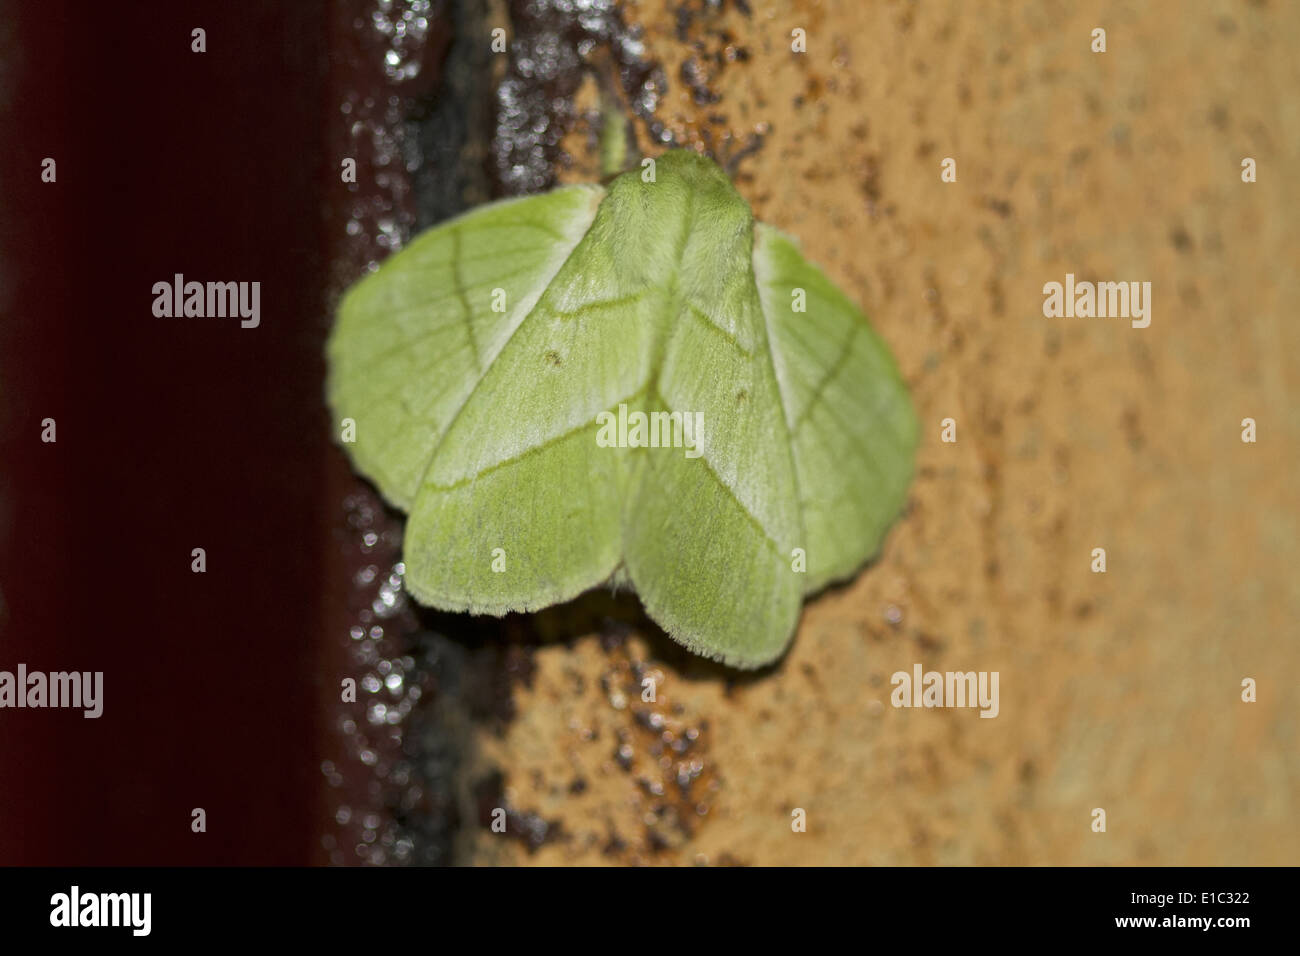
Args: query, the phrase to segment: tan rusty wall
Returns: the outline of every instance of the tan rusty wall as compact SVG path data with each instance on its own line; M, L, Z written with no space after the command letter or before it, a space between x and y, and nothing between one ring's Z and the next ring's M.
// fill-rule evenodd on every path
M675 35L677 3L643 0L625 6L671 81L658 115L682 140L736 153L761 131L762 146L737 162L737 183L760 217L801 238L806 254L858 301L897 354L917 404L924 435L908 513L889 535L882 558L851 584L810 601L792 649L777 671L729 681L727 671L687 660L661 635L557 640L538 650L533 682L516 690L517 719L502 736L484 735L484 753L505 768L510 805L558 823L565 836L533 852L484 832L475 845L480 862L851 864L1294 864L1297 860L1300 517L1296 234L1300 5L1285 3L764 3L692 18L686 46ZM927 669L1000 671L1001 713L993 720L960 710L906 710L890 707L890 674L921 662ZM1120 319L1044 317L1042 285L1070 272L1080 279L1151 281L1152 325L1136 330ZM697 106L679 71L684 59L717 51L725 66L704 71L718 102ZM566 179L591 177L595 162L578 130ZM639 679L659 675L658 703L641 704ZM1240 702L1242 677L1258 679L1258 703ZM1108 573L1090 573L1091 548L1107 549ZM1258 420L1258 444L1241 443L1240 420ZM1243 156L1258 160L1258 183L1240 182ZM939 442L942 418L957 419L958 442ZM808 53L790 52L792 28L807 30ZM1091 29L1107 29L1107 53L1090 52ZM942 158L957 159L957 183L940 182ZM1107 833L1091 832L1092 808L1107 810ZM807 811L807 833L792 833L791 809ZM695 777L683 793L674 780L681 764Z

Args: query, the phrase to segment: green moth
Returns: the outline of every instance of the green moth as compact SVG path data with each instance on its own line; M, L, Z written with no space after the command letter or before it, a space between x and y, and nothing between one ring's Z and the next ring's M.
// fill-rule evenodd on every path
M901 508L912 471L918 424L894 360L856 307L777 230L758 222L719 166L691 152L673 151L602 186L578 185L486 205L423 233L345 293L328 346L328 398L337 420L352 419L353 440L344 443L357 468L408 516L404 550L407 589L419 602L442 609L499 615L562 603L601 583L634 588L650 617L691 651L740 667L758 667L779 658L794 634L804 596L853 575L875 552Z

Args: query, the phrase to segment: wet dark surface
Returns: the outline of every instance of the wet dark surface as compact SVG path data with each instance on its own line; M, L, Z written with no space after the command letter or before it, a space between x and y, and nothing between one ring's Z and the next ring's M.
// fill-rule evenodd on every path
M504 75L496 92L497 108L493 145L494 177L504 195L535 193L555 185L555 168L568 160L559 144L578 118L574 98L585 75L593 75L605 95L645 123L650 137L660 143L671 144L672 136L653 114L668 86L662 68L646 57L638 29L627 27L614 0L511 0L509 6L514 33Z

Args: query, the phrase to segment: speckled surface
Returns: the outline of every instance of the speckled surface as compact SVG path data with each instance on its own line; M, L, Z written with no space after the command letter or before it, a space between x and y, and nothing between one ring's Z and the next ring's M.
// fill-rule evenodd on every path
M1293 474L1300 457L1297 381L1295 186L1297 61L1300 9L1284 3L1123 4L677 3L646 0L623 10L669 81L656 113L672 140L732 158L738 186L762 217L801 238L807 254L862 305L900 360L924 427L911 503L877 562L854 582L809 601L793 648L777 669L743 677L689 659L653 628L557 624L513 693L514 721L479 732L478 747L500 770L508 804L551 821L557 836L538 846L477 829L469 856L482 863L1281 864L1300 859L1293 814L1300 791L1297 727L1297 513ZM989 721L968 710L898 710L889 705L890 675L920 662L929 670L999 670L1002 712ZM1146 279L1154 288L1150 329L1106 319L1045 319L1041 287L1069 272L1090 279ZM596 163L579 114L560 179L591 178ZM656 703L642 703L636 682L658 674ZM1259 183L1240 182L1241 157L1258 159ZM1258 444L1239 441L1241 418L1259 420ZM1108 573L1089 572L1091 548L1107 548ZM1259 680L1259 702L1240 702L1242 677ZM1093 27L1108 29L1108 53L1089 52ZM808 53L790 53L791 28L807 30ZM940 183L939 162L956 157L958 182ZM958 421L956 444L938 441L943 417ZM1094 807L1107 809L1107 833L1090 830ZM792 809L807 811L807 833L791 832ZM643 149L658 136L637 123Z

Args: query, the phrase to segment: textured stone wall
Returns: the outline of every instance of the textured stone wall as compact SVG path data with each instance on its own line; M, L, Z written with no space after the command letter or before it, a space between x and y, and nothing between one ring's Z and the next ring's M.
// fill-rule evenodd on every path
M808 256L861 305L898 357L922 419L923 439L909 507L873 565L854 582L809 601L793 648L776 670L742 676L688 657L652 628L593 627L587 637L560 611L504 731L482 731L481 750L502 767L510 807L550 823L540 849L481 833L473 854L481 863L1284 864L1300 858L1293 818L1300 767L1296 725L1300 427L1296 323L1297 90L1300 7L1282 3L833 3L683 4L646 0L623 9L669 81L654 115L675 140L732 160L738 186L760 217L799 237ZM1000 713L892 708L890 675L920 662L926 669L1000 672ZM1150 280L1153 321L1142 330L1121 319L1043 317L1043 285L1069 273L1081 280ZM580 121L567 138L566 181L595 175L590 133ZM641 678L658 676L657 702L641 702ZM1257 419L1258 443L1240 441L1242 418ZM1241 182L1240 161L1257 160L1258 183ZM940 421L956 419L958 441L940 442ZM1258 681L1258 702L1240 701L1244 677ZM1090 571L1094 547L1106 548L1108 572ZM1107 52L1090 51L1093 28L1107 29ZM794 27L807 31L807 53L790 52ZM957 182L940 182L943 158L956 159ZM807 833L791 832L793 809L807 811ZM1091 830L1096 807L1107 811L1106 833ZM657 151L638 121L642 149Z

